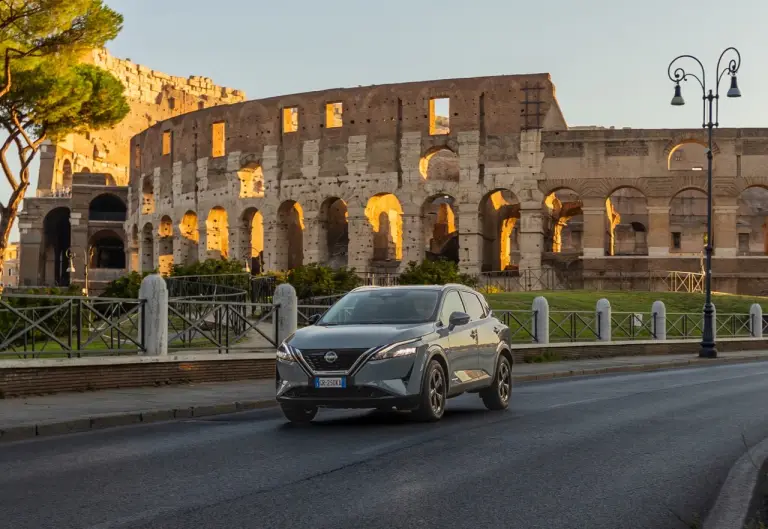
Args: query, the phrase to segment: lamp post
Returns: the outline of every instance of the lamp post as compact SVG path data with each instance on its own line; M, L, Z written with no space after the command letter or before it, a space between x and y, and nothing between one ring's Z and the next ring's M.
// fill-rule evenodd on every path
M89 247L87 251L83 254L84 276L84 283L83 294L87 297L89 292L88 275L90 262L94 254L94 247ZM66 249L65 256L68 260L68 268L66 269L67 273L72 274L76 271L74 260L76 255L75 248L81 248L77 246Z
M730 98L741 97L736 75L740 67L741 57L737 49L733 47L729 47L722 52L717 64L714 91L707 86L705 69L702 63L696 57L689 55L682 55L676 58L669 64L668 75L674 84L674 96L671 102L672 106L681 106L685 104L681 90L680 82L692 78L699 82L702 90L703 112L703 128L708 129L708 139L707 158L708 162L707 185L707 237L705 249L706 258L705 269L705 286L704 325L699 356L703 358L717 358L713 321L714 309L711 298L711 285L712 269L711 265L712 251L712 162L713 157L712 148L713 129L719 126L719 90L720 82L726 73L731 77L730 87L726 95ZM678 67L673 70L675 63L683 59L691 59L696 62L701 69L701 77L693 73L686 72L682 67ZM723 59L730 51L735 57L729 60L728 65L721 69L721 63Z

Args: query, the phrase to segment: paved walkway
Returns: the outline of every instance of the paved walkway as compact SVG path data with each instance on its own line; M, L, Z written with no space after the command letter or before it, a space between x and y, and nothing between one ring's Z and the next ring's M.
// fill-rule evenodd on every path
M274 406L274 379L245 381L111 390L0 400L0 440L10 440L146 422L230 413L250 409ZM591 374L644 371L701 365L768 360L768 351L722 353L717 360L703 360L690 355L639 356L533 364L519 364L514 367L515 380L521 382Z

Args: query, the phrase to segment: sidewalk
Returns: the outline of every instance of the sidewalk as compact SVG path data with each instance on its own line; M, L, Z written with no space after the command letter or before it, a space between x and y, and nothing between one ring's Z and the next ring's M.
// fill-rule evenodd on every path
M200 417L274 406L274 379L219 383L123 389L0 400L0 442L134 424L170 420L176 418ZM718 359L705 360L689 355L639 356L533 364L516 364L513 369L515 382L523 382L592 374L648 371L693 366L768 360L768 351L751 351L745 352L721 353Z

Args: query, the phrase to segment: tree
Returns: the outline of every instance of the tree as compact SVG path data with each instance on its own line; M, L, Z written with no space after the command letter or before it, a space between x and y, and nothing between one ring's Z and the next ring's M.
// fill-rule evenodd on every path
M0 270L2 270L5 250L19 208L29 186L30 165L45 139L57 140L69 134L113 126L126 116L130 108L124 97L122 83L107 71L78 62L85 51L102 46L118 34L122 26L122 16L102 4L104 0L3 0L0 4L0 54L3 58L3 70L0 74L0 125L8 135L0 148L0 165L11 188L11 195L4 206L0 201ZM16 150L19 168L16 175L7 160L12 146Z

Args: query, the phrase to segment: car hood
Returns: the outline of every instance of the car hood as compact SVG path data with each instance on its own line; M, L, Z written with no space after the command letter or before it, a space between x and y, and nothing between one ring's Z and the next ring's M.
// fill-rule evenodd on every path
M287 343L298 349L323 349L327 348L346 349L366 349L417 338L428 334L434 330L434 323L426 324L400 324L392 325L374 324L364 325L310 326L297 330Z

